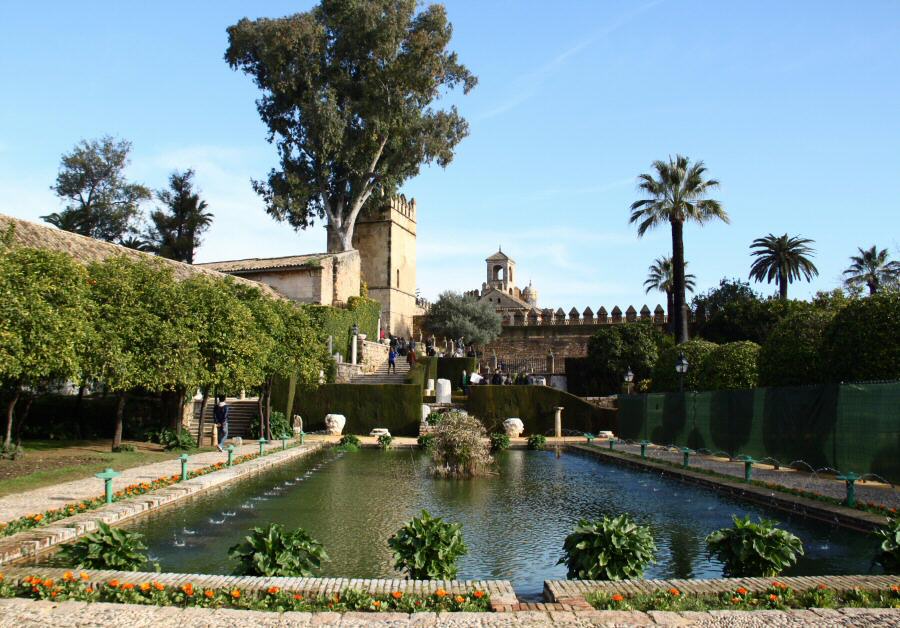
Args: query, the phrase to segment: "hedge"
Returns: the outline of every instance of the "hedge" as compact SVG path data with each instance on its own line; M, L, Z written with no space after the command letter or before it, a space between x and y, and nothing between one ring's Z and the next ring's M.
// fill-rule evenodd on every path
M751 341L738 341L717 346L708 354L699 368L702 388L706 390L723 390L755 388L758 384L758 358L761 346Z
M360 333L367 334L368 338L374 340L378 338L378 321L380 314L380 305L377 301L364 297L350 297L346 308L341 308L322 305L307 305L303 308L309 313L314 323L322 332L324 337L333 336L333 352L339 352L349 359L352 328L354 324L358 325Z
M484 385L471 386L465 408L484 423L489 432L498 429L503 420L513 417L521 418L526 434L541 433L553 433L555 408L563 407L562 419L563 429L594 433L603 430L615 430L616 414L614 410L601 409L569 393L546 386L506 385L502 386Z
M418 357L418 363L423 365L425 367L424 378L436 380L437 378L437 370L438 358L435 356Z
M419 386L424 393L426 382L426 376L428 365L416 362L418 363L408 371L405 378L405 384L410 384Z
M835 313L829 310L816 310L816 311L796 313L781 321L774 329L761 349L759 356L759 385L764 386L790 386L822 383L828 381L827 369L821 353L825 333Z
M107 438L115 421L117 399L115 395L101 396L84 396L79 409L76 395L47 394L34 398L27 418L22 427L22 437L34 439L74 439ZM125 420L124 427L126 439L143 440L149 432L168 426L174 409L158 395L135 394L128 395L124 412ZM17 410L22 413L24 402L20 400Z
M822 361L828 365L831 381L854 381L900 379L900 291L884 291L852 302L837 313L826 331L822 349Z
M327 384L316 386L301 384L296 389L292 414L298 414L303 418L305 431L315 431L323 429L325 416L330 413L345 415L347 422L343 433L367 434L374 428L386 428L395 436L417 436L421 419L422 391L420 386L404 384Z
M688 370L684 377L684 390L699 390L703 388L703 384L701 376L702 365L706 357L716 348L716 344L704 340L696 339L662 350L653 371L652 380L652 390L656 392L677 391L679 387L679 376L674 369L679 356L683 352L688 363Z
M462 373L464 369L469 376L478 369L478 359L473 357L451 358L442 357L437 359L436 375L436 379L446 379L450 381L452 390L457 390L462 388Z

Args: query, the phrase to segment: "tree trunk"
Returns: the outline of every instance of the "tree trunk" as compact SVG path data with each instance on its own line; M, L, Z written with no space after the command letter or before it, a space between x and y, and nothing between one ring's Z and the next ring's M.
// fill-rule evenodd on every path
M266 422L268 434L267 438L272 439L271 415L271 401L272 381L271 379L266 383L265 396L265 402Z
M198 447L202 446L202 441L204 422L205 409L208 400L209 386L204 386L202 390L202 397L198 422L198 437L197 439Z
M19 419L16 423L15 434L15 439L17 446L21 444L21 433L23 425L25 424L29 416L31 406L34 400L34 394L29 394L26 398L24 408L20 414Z
M261 389L259 395L257 399L257 406L259 418L260 431L259 429L260 438L266 438L268 439L267 435L266 422L263 405L263 393Z
M4 449L10 448L12 441L12 430L14 413L15 407L20 395L20 388L18 384L16 384L13 394L7 405L7 422L4 443Z
M876 294L879 288L879 284L877 280L869 280L867 284L869 291L869 296Z
M666 328L668 332L674 335L674 324L673 313L674 309L673 304L673 294L671 290L666 291L667 307L667 312Z
M676 340L679 345L688 340L685 294L685 275L683 229L683 221L671 221L672 230L673 264L673 308L675 316L675 322L674 326Z
M186 387L180 386L175 389L175 408L173 412L172 419L173 422L172 427L176 433L180 435L182 428L182 422L186 397Z
M326 226L327 242L327 253L339 253L353 250L352 239L355 225L348 222L338 225L334 225L330 223Z
M116 416L115 429L112 444L112 449L114 450L121 446L123 433L124 419L124 411L127 393L123 391L118 394L118 398L116 412Z
M779 293L780 299L784 301L788 299L788 284L787 277L783 276L779 276Z

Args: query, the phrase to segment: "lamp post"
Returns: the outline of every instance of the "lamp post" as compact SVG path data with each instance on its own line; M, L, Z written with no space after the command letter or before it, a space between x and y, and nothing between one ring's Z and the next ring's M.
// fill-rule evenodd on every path
M675 369L679 376L679 391L682 392L684 391L684 376L688 370L689 364L683 352L681 352L676 362Z
M626 394L632 394L632 383L634 379L634 374L629 366L624 376L625 387L626 389Z
M120 473L115 471L111 468L107 468L105 471L95 474L95 477L104 480L105 488L105 499L107 504L113 503L113 492L112 479L120 475Z
M181 463L181 477L182 481L186 481L188 479L188 475L187 464L189 457L185 452L179 459Z

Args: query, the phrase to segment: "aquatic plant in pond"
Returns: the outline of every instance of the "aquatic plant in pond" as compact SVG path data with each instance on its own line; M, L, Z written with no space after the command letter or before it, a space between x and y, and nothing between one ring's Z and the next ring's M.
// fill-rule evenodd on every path
M706 541L710 554L714 555L724 563L726 576L731 577L770 577L775 576L796 563L798 557L804 554L803 544L799 538L787 531L777 528L777 522L761 518L757 523L752 523L749 514L745 517L733 516L734 527L720 529L707 536Z
M98 523L98 530L83 536L72 544L62 546L55 558L68 566L80 568L117 570L122 571L137 571L148 562L148 556L142 552L148 548L143 542L142 534L111 527L102 521Z
M452 579L456 577L457 571L456 561L461 556L466 554L468 550L461 533L462 524L445 522L439 517L432 517L427 511L423 510L420 517L415 517L387 541L396 559L395 568L406 573L409 578L417 580L432 579Z
M348 452L354 452L358 451L361 445L361 441L356 435L350 434L344 434L341 438L337 447L338 450Z
M495 452L508 449L511 443L509 435L502 432L495 432L490 435L491 451Z
M234 575L263 576L304 577L312 576L329 557L320 543L313 539L300 527L290 533L280 524L273 523L264 528L255 527L243 541L229 549L229 556L239 562L234 571Z
M531 434L527 440L527 445L528 449L533 450L543 450L546 445L546 437L542 434Z
M878 529L876 532L877 537L881 540L880 552L876 559L883 567L886 573L892 574L896 574L900 573L900 519L892 518L885 527Z
M467 414L451 412L434 428L432 445L429 449L433 462L433 470L437 475L456 477L472 477L486 473L493 462L486 439L486 430L479 420Z
M393 437L389 434L380 434L377 441L380 448L384 450L391 448L393 440Z
M566 537L564 544L564 555L557 564L567 564L568 578L588 580L615 580L639 578L643 575L644 568L652 561L657 548L649 527L637 525L627 513L614 517L604 517L596 521L579 520L573 532Z

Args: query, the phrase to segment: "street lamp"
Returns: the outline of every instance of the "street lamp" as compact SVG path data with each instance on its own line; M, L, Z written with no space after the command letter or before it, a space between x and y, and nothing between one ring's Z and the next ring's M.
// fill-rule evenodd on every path
M634 379L634 374L629 366L624 376L624 381L626 385L626 390L627 394L631 394L632 390L632 383Z
M354 323L353 327L352 328L352 335L354 336L358 336L359 333L359 329L358 324Z
M683 352L681 352L676 362L675 369L679 376L680 388L680 392L683 392L684 388L684 375L688 370L689 364Z

